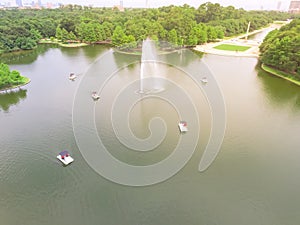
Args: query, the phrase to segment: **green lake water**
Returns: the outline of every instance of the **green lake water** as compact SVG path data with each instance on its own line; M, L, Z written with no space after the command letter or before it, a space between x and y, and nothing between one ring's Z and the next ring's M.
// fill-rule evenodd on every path
M135 165L148 165L161 160L171 154L180 137L177 126L179 117L174 107L162 100L149 97L133 108L128 119L135 134L140 138L145 138L149 135L148 122L155 116L163 117L168 127L166 138L156 149L145 154L129 150L116 138L110 122L103 117L114 93L127 86L133 77L139 78L140 63L127 65L132 60L139 60L139 57L112 53L110 49L102 46L90 46L79 48L58 48L41 45L37 52L29 52L25 57L17 56L9 62L11 69L16 69L31 79L31 83L18 92L0 93L0 225L51 225L55 224L74 225L151 225L155 224L170 225L284 225L298 225L300 221L300 91L299 87L287 81L269 75L260 69L255 58L246 58L205 55L201 58L192 55L186 51L165 56L172 64L183 68L188 65L206 64L218 83L223 95L226 108L227 127L223 143L217 157L205 172L198 172L198 165L208 140L212 124L205 94L194 86L189 86L190 80L174 66L159 68L168 79L173 79L187 89L198 113L201 128L195 152L186 165L175 175L163 182L149 186L135 187L117 184L101 176L93 170L85 160L74 136L72 120L74 99L83 79L101 74L100 69L93 63L104 54L112 54L111 61L102 69L105 70L113 65L121 68L104 87L100 100L95 105L96 118L95 123L99 134L110 153L120 160ZM68 149L75 160L73 164L63 167L56 157L59 151ZM78 74L78 79L73 82L68 79L69 72ZM82 105L83 110L92 100L87 89L86 105ZM159 83L158 88L172 90L167 84ZM196 124L191 124L191 129L183 138L188 137ZM82 118L83 124L90 119ZM115 123L120 122L116 116Z

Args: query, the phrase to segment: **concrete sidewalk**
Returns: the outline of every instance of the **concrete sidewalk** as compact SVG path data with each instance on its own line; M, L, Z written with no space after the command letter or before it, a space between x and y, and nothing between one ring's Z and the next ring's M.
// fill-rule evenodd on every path
M228 40L224 40L217 42L211 43L207 43L202 45L198 45L193 49L204 53L219 55L227 56L248 57L259 57L259 48L260 42L259 42L252 40L246 40L241 38L245 38L246 34L241 35ZM227 44L245 46L251 47L249 49L245 51L241 51L219 50L214 48L214 47L222 44ZM279 28L284 24L271 24L271 25L265 28L263 28L259 30L253 31L248 34L248 36L254 34L261 32L267 29L274 28Z

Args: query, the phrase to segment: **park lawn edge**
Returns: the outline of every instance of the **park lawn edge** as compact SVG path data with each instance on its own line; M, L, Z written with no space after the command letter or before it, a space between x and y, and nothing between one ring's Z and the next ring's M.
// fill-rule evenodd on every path
M89 45L90 44L84 43L74 43L68 44L58 43L60 46L65 47L72 48L77 47L81 47Z
M57 44L62 47L67 47L71 48L80 47L87 46L90 44L79 42L81 43L69 43L71 44L67 43L65 44L61 42L56 39L52 40L48 39L41 39L39 42L39 44Z
M11 90L13 89L22 87L26 85L32 81L28 78L23 76L23 80L21 84L13 85L8 87L2 88L0 88L0 92Z
M262 62L261 67L262 69L268 73L269 73L278 77L282 78L291 82L299 86L300 86L300 81L295 80L290 77L291 76L292 76L291 74L278 70L266 65L263 63Z
M129 52L131 51L120 50L117 48L113 48L114 51L121 54L133 55L137 56L141 56L142 54L142 52L141 51L137 51ZM157 55L164 55L171 54L175 52L178 52L178 50L173 50L171 51L159 51L158 50ZM184 49L186 48L181 48Z

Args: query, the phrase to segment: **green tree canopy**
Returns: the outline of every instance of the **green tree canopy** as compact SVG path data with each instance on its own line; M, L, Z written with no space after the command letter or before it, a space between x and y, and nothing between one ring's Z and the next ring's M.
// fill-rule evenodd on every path
M260 59L265 64L288 73L293 74L300 80L300 19L295 19L290 23L284 26L279 30L275 30L269 33L264 40L260 47L261 54Z
M18 50L34 48L41 38L53 38L54 36L61 41L67 41L71 40L87 42L91 43L105 41L111 41L115 44L119 45L133 39L130 35L132 35L136 41L140 41L148 37L153 37L163 41L169 40L170 38L178 44L189 45L199 44L209 41L214 41L215 39L238 34L246 32L248 22L251 22L251 30L260 28L275 20L283 20L292 16L286 13L271 11L246 11L242 9L237 9L232 6L224 7L217 3L212 3L208 2L200 5L197 9L186 4L179 6L170 5L154 9L126 9L122 12L108 8L98 8L84 7L76 5L69 5L55 9L49 9L35 10L31 9L21 10L0 10L0 52L6 52ZM125 36L117 41L116 38L119 31L118 27L122 27ZM176 40L174 29L176 32L177 42Z
M26 82L27 80L27 78L21 76L19 72L14 70L12 71L10 70L8 65L3 63L0 63L0 89L2 89L10 87L16 85L22 84Z

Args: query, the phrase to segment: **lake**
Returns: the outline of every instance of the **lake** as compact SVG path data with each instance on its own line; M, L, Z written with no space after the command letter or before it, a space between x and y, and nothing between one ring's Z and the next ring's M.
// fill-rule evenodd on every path
M42 46L24 56L17 56L9 61L9 65L31 79L31 83L19 91L0 95L0 222L6 225L101 224L144 225L161 224L254 225L298 225L300 221L300 138L300 88L287 81L269 75L260 69L256 58L248 58L205 55L201 58L188 51L161 56L169 62L150 67L161 76L155 80L145 79L145 89L155 87L154 92L138 97L140 66L140 57L115 53L107 47L97 45L78 48L61 48ZM146 186L133 186L116 183L98 173L86 159L86 150L94 147L93 142L88 139L94 135L89 124L95 124L94 129L111 155L123 162L137 166L151 165L170 156L178 144L184 141L178 161L191 147L195 150L186 164L182 165L176 174L161 182ZM192 65L196 75L201 68L209 68L223 95L226 112L226 130L219 154L206 171L199 172L198 167L210 135L213 124L209 106L210 100L205 97L206 86L201 84L200 89L183 69ZM165 138L156 145L150 141L149 146L153 145L155 150L146 152L134 151L122 142L130 141L126 135L117 137L115 132L123 132L122 126L126 117L133 133L139 140L147 138L154 131L154 142L156 134L163 135L163 128L167 127ZM64 168L56 158L57 153L67 148L76 161ZM188 120L189 130L186 134L180 134L177 125L180 119ZM94 103L90 95L92 91L100 91L100 100ZM193 109L179 113L187 101L192 101ZM67 78L72 71L79 77L73 82ZM157 117L163 118L163 122L150 120ZM193 110L197 111L197 118L192 120ZM177 98L169 102L165 99L172 96ZM101 78L103 83L90 82ZM207 87L213 83L209 77ZM112 67L118 68L108 73ZM73 110L78 106L79 112ZM183 91L176 90L181 86Z

